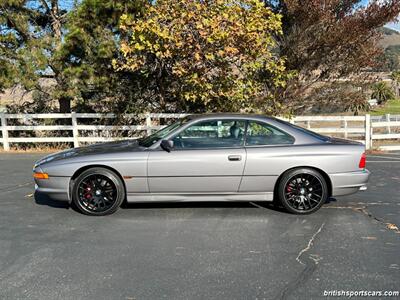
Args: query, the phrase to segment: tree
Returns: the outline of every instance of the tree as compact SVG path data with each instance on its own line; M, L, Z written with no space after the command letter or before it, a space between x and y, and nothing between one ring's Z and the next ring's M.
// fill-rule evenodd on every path
M371 88L372 92L371 97L377 99L379 104L382 104L391 99L393 99L396 97L395 96L392 89L384 82L380 82L373 84Z
M382 52L378 44L381 34L380 28L388 22L395 20L398 16L400 11L400 0L371 0L366 7L362 6L362 0L328 0L324 1L312 0L272 0L265 1L267 6L271 7L275 12L283 15L282 21L283 35L276 37L280 55L286 58L286 65L289 70L297 71L298 76L288 83L287 87L276 92L281 96L282 104L289 107L293 112L301 112L315 104L313 95L321 84L328 85L332 84L339 79L350 78L354 75L359 75L376 64L376 59Z
M348 111L352 112L355 116L359 115L360 112L365 112L370 110L370 106L364 94L359 92L354 92L349 94L348 95L348 96L345 103L345 110Z
M392 80L397 83L400 83L400 70L396 70L392 72L390 77L391 77Z
M66 112L70 111L70 104L72 97L70 93L70 84L66 79L63 73L64 62L57 57L57 53L61 47L64 27L67 16L67 11L60 8L59 1L55 0L42 0L38 1L16 0L3 0L0 6L0 58L2 62L0 82L8 86L19 84L23 86L27 91L40 91L46 94L50 94L54 99L58 100L61 112ZM54 79L55 83L50 91L44 89L40 82L40 78L49 78Z
M279 35L281 28L280 16L274 13L257 0L245 0L237 1L225 0L203 1L175 0L158 0L147 4L142 18L136 19L128 14L121 16L121 29L126 38L121 41L122 58L114 62L118 70L146 77L148 93L154 102L153 110L170 111L237 111L246 109L253 111L273 111L277 106L270 91L271 87L284 86L286 73L283 60L277 57L272 50L275 45L273 35Z
M118 112L124 112L138 109L139 90L137 85L141 83L140 79L124 72L116 72L112 65L112 60L119 56L119 40L122 35L119 27L120 17L124 14L130 14L134 18L139 18L146 0L133 1L115 0L83 0L81 4L70 13L66 27L66 32L64 40L59 56L66 64L63 72L70 82L75 83L71 87L77 101L77 109L87 111L97 111L112 110Z
M40 108L44 101L58 100L60 112L70 112L72 100L77 100L78 107L99 109L100 105L93 105L93 103L102 104L99 99L106 99L111 95L118 95L119 90L130 91L122 85L121 73L116 74L111 63L113 58L117 57L119 52L119 20L121 15L125 13L135 14L139 12L143 1L107 0L108 1L85 0L69 11L60 7L66 1L48 0L33 1L21 0L4 0L0 6L0 71L0 88L19 84L29 92L33 90L35 99L40 99ZM42 85L43 78L50 79L50 84Z
M400 82L400 70L396 70L392 72L390 78L391 76L392 82L392 87L394 92L394 96L397 97L399 97L400 95L399 96L400 88L399 90Z

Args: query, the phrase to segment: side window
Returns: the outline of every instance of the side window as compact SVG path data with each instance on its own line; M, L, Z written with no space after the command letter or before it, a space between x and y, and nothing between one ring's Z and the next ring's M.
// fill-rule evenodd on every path
M246 136L246 145L250 146L263 145L269 145L290 144L294 144L294 138L288 134L270 125L261 122L249 121Z
M205 121L194 124L186 129L178 135L173 138L174 143L174 147L180 149L185 148L190 149L213 148L236 147L243 146L244 140L245 124L245 120L208 120L210 121Z

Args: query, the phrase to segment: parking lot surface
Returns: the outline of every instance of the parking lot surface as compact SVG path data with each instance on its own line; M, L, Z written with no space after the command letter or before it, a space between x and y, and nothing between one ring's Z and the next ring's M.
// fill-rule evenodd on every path
M32 164L43 155L31 154L4 154L0 155L0 299L315 299L322 298L325 291L340 290L397 291L400 285L400 234L397 228L400 224L400 154L370 155L367 160L367 167L372 173L367 191L331 200L317 213L306 216L292 215L264 203L213 203L132 204L107 217L90 217L82 215L62 204L33 195Z

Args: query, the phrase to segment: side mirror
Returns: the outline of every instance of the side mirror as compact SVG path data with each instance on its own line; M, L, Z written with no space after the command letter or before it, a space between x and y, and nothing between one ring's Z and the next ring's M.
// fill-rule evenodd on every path
M168 152L169 152L173 149L174 145L174 142L171 140L162 140L160 145L162 149Z

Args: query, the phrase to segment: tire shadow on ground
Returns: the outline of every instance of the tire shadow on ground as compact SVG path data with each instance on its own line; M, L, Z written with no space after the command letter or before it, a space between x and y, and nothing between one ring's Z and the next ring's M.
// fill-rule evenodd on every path
M70 207L69 203L64 201L59 201L51 199L48 195L35 191L34 195L35 203L39 205L43 205L55 208L60 208L69 209Z
M255 201L253 202L242 201L223 202L213 201L195 202L148 202L128 203L125 201L121 206L122 209L165 209L188 208L246 208L265 209L282 213L287 213L285 209L280 205L276 203L272 202ZM36 204L48 206L54 208L61 208L66 209L73 208L68 202L53 200L48 195L39 192L35 192L34 197ZM326 204L334 202L338 201L334 198L327 198Z

